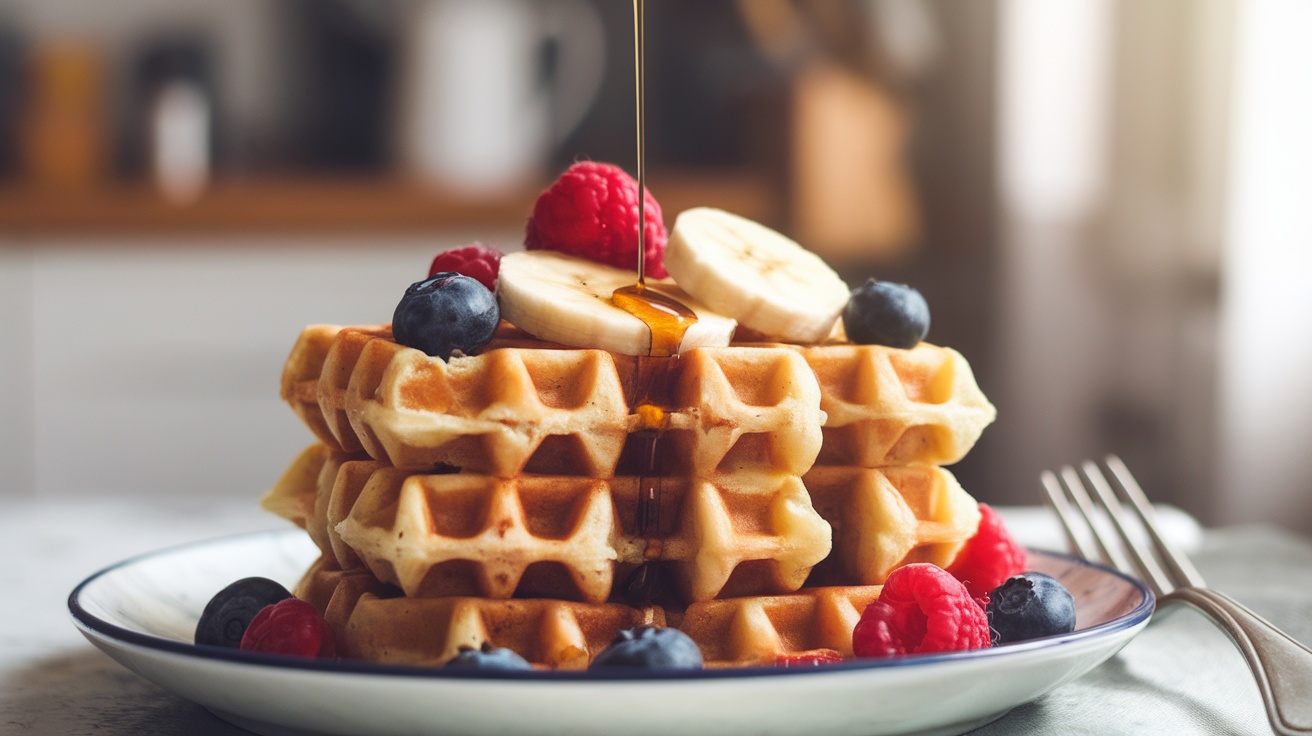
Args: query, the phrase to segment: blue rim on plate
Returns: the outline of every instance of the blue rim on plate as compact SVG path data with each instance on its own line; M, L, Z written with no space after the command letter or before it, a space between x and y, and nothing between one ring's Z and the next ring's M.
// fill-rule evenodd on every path
M217 544L237 542L267 536L304 535L299 529L258 532L184 544L135 556L100 570L78 584L69 595L67 608L78 626L123 643L162 652L243 664L314 671L322 673L368 674L422 678L557 681L670 680L821 675L825 673L890 668L1001 657L1078 642L1138 626L1150 617L1155 607L1154 595L1144 584L1113 569L1064 554L1034 550L1030 553L1102 571L1139 590L1141 602L1127 613L1106 622L1067 634L983 649L882 659L857 659L810 668L789 668L754 666L691 670L650 670L611 668L601 671L471 671L409 665L391 665L353 660L324 660L268 654L191 643L140 632L114 624L89 612L80 600L87 588L104 576L150 560Z

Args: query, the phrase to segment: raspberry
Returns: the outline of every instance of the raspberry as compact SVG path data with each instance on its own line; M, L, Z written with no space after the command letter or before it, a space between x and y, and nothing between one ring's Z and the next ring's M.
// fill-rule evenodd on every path
M843 657L837 650L823 648L799 652L777 655L773 665L782 668L798 668L815 667L843 661Z
M525 248L558 251L622 269L635 270L638 238L637 182L623 170L610 164L580 162L573 165L547 190L537 199L527 226ZM655 278L664 278L668 275L664 266L663 257L668 237L659 204L649 191L645 191L645 273Z
M927 563L914 563L894 570L887 579L878 599L867 607L853 631L853 648L856 655L862 657L882 657L987 648L990 644L988 622L983 612L960 582L941 568Z
M490 291L494 293L502 254L499 250L475 242L473 244L439 253L433 260L428 274L430 278L438 273L452 272L471 277L478 281Z
M312 605L300 599L289 598L263 608L253 619L243 635L240 646L241 650L312 657L335 657L335 637L332 630Z
M966 542L954 561L946 569L965 585L970 594L982 608L987 605L990 592L1010 577L1025 571L1027 564L1027 555L1025 549L1015 542L994 510L986 504L980 503L981 520L976 534Z

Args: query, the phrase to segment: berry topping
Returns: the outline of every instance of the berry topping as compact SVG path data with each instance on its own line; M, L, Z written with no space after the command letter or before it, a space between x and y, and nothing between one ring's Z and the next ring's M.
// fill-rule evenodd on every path
M1024 571L1027 565L1027 555L1025 549L1015 542L994 510L986 504L980 503L981 519L976 534L967 541L947 570L965 585L970 594L982 607L988 603L989 593L1008 578Z
M815 667L844 661L843 656L835 650L824 648L778 655L774 662L775 667L788 668L804 668Z
M872 278L852 292L842 315L843 324L848 339L857 344L873 344L906 349L914 347L927 335L930 324L930 312L924 297L915 289L905 285L878 281Z
M621 630L613 642L595 657L590 667L632 667L670 669L700 669L703 665L703 658L699 647L688 635L674 628L638 627L630 629Z
M983 612L960 582L941 568L927 563L914 563L894 570L887 579L878 599L870 604L863 613L853 632L853 652L859 657L883 657L976 649L989 647L989 627Z
M447 360L457 351L468 355L490 341L500 321L499 307L493 293L473 278L450 272L443 272L410 286L396 308L392 325L394 338L400 344L420 350L431 356Z
M240 648L245 651L272 653L311 657L336 657L334 632L314 607L306 601L294 598L289 598L263 608L251 622L241 640Z
M1059 581L1042 573L1028 572L1010 578L991 592L986 611L993 645L1001 644L1072 632L1076 623L1075 605L1072 595Z
M292 597L291 593L283 586L275 581L260 577L249 577L234 582L217 593L208 603L202 613L195 632L195 643L232 648L238 648L246 629L259 612L267 606Z
M555 250L626 270L635 270L638 244L638 205L636 180L614 165L590 162L580 162L571 166L536 202L528 222L525 245L528 250ZM649 192L645 192L645 274L654 278L665 278L667 274L663 258L668 236L659 204Z
M477 243L471 245L446 251L438 254L433 260L428 274L430 278L442 272L453 272L473 278L494 293L502 254L499 250Z
M462 646L456 656L447 662L445 666L451 668L472 669L501 670L505 671L532 670L531 664L521 656L510 649L494 647L490 642L485 641L480 648L476 649L472 647Z

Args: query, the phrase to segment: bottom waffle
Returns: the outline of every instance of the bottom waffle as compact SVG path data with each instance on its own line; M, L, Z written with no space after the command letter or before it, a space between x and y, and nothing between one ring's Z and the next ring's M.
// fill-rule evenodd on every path
M479 648L484 642L514 650L538 668L582 669L624 629L640 626L677 626L700 646L707 667L769 665L779 656L818 649L832 649L847 657L852 657L851 633L862 610L879 595L880 586L835 586L804 589L792 594L721 599L691 604L684 611L666 610L658 606L634 607L618 604L593 604L545 599L497 599L458 597L417 599L404 597L399 589L376 580L366 569L342 571L323 557L310 568L293 592L319 609L336 634L340 656L388 664L440 666L464 647Z
M321 558L306 574L293 593L318 608L335 633L339 656L388 664L438 666L455 656L462 647L478 648L484 641L513 650L535 665L548 668L582 669L624 629L640 626L663 626L666 622L660 607L637 608L618 604L590 604L548 599L492 599L472 597L406 598L399 589L376 580L367 570L341 571Z

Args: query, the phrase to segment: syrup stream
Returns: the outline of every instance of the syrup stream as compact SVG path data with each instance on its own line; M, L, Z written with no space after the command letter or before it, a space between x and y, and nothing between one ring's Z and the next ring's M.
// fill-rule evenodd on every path
M638 219L637 280L635 284L619 288L612 295L612 304L643 320L651 335L648 356L675 356L688 328L697 321L696 314L686 306L648 286L645 280L646 214L645 193L645 0L634 0L635 77Z
M645 0L634 0L635 69L636 133L638 212L638 253L637 257L638 287L645 286L645 161Z
M638 502L634 527L637 535L647 541L646 562L638 566L624 583L625 594L633 603L647 603L660 595L662 577L659 559L662 547L661 512L662 480L660 476L662 460L660 439L668 419L665 408L652 391L658 388L668 391L681 343L686 331L698 318L683 304L648 287L645 280L646 227L645 184L645 0L634 0L635 74L638 221L637 280L635 284L619 288L612 294L612 304L639 318L648 328L651 338L647 356L637 356L631 405L641 424L630 437L637 451Z

